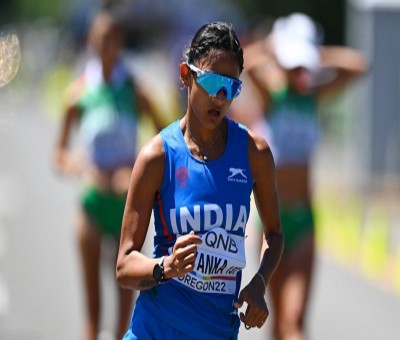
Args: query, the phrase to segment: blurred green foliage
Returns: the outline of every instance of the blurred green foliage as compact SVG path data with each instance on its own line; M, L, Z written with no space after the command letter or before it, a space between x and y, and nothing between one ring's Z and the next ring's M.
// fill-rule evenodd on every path
M345 20L346 0L237 0L219 0L238 7L252 26L267 19L273 19L279 16L287 15L293 12L303 12L311 17L322 26L324 33L324 44L343 44L345 40ZM65 8L68 2L65 0L0 0L0 25L14 22L27 21L39 18L45 18L52 19L56 22L61 22L66 14ZM113 0L117 2L120 0Z
M0 0L0 24L8 24L18 22L25 22L41 18L47 18L56 21L60 20L63 16L63 9L67 1L61 0Z

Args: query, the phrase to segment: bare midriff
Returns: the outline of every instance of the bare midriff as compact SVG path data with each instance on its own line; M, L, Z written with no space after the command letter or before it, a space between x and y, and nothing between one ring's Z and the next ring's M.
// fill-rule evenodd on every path
M276 170L277 183L280 202L286 204L292 204L301 201L310 202L310 171L309 166L305 165L287 165L285 166L277 167Z
M100 191L105 192L112 192L120 194L125 194L128 190L129 184L132 168L131 166L124 166L117 169L111 171L107 171L101 170L95 167L90 168L86 175L86 182L91 184L97 187Z

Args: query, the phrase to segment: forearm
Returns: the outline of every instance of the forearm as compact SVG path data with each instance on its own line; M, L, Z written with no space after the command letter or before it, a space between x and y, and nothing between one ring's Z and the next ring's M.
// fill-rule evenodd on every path
M164 124L159 117L157 111L154 107L153 103L149 100L142 90L138 90L138 99L140 108L140 112L148 115L150 118L157 132L161 131L164 127L165 126Z
M281 258L284 246L283 243L284 238L282 233L272 232L274 233L270 233L267 239L264 239L263 246L261 252L261 259L260 266L258 272L264 279L267 286L270 280L270 279L277 267Z
M150 258L143 254L138 251L131 251L130 253L119 258L117 262L116 270L116 274L117 280L120 286L124 288L139 290L145 290L150 289L157 285L153 277L153 270L154 266L158 263L159 259Z
M348 72L354 74L358 74L364 72L366 69L366 63L365 59L361 53L356 50L350 48L338 46L329 46L321 48L321 66L328 68L334 68Z

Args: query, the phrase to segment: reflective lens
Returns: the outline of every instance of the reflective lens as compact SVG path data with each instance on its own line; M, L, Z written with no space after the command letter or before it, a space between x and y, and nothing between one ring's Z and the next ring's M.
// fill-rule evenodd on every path
M214 96L222 90L224 91L227 100L231 100L238 96L243 86L243 82L237 79L221 75L217 73L206 71L201 70L193 65L187 63L188 67L197 74L197 83L210 95Z

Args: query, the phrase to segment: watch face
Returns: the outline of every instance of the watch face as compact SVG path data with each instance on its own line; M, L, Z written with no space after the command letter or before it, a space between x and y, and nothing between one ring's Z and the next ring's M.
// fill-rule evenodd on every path
M157 263L154 267L153 272L153 276L154 278L157 283L161 282L162 278L162 269L160 265L158 264Z

